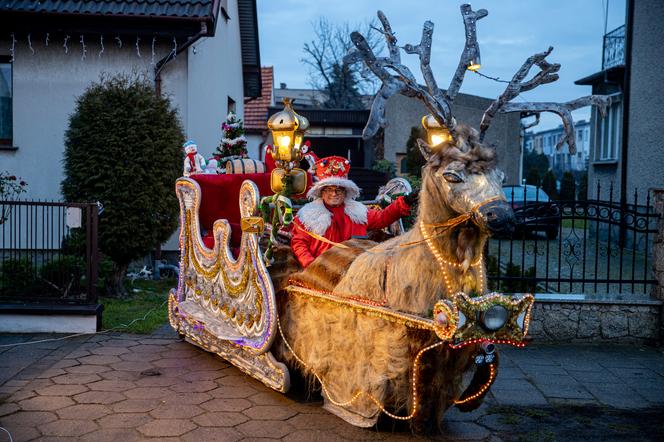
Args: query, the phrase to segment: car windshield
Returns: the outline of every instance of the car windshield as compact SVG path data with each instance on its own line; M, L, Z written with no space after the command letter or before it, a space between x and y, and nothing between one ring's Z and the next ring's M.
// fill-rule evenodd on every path
M508 201L524 201L524 187L525 189L525 201L530 201L549 202L549 197L543 190L531 185L527 185L523 186L504 186L503 189L506 197Z

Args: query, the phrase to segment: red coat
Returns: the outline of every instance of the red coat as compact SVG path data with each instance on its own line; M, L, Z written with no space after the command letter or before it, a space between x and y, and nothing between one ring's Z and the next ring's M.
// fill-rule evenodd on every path
M366 214L366 223L354 222L345 210L345 205L333 208L323 206L331 215L330 223L322 236L329 240L337 243L345 241L354 236L365 236L368 230L376 230L384 228L411 212L403 197L399 197L383 210L367 209ZM332 245L317 239L307 233L306 222L300 221L299 216L294 219L293 235L291 241L291 246L296 257L303 268L307 267L314 259L333 246Z

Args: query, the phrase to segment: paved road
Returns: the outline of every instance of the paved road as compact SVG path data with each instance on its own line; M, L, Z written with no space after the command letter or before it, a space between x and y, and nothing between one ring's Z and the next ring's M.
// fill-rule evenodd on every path
M150 440L216 441L259 440L310 441L363 440L416 440L407 429L387 422L374 429L355 428L324 411L318 398L279 394L246 376L222 360L179 340L171 330L165 329L148 337L123 334L101 335L24 346L0 347L0 425L10 431L14 441L41 440L121 441ZM443 427L444 435L431 438L436 440L539 441L568 440L664 440L661 417L664 413L664 356L660 349L619 346L534 345L525 349L503 348L498 379L484 405L472 413L447 412ZM0 335L0 345L43 339L43 335ZM7 435L0 430L0 441L8 440Z

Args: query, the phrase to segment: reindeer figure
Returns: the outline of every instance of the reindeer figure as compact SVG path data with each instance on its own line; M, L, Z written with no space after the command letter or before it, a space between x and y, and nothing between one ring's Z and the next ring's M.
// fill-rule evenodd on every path
M606 97L590 96L568 103L509 103L518 93L557 80L560 66L545 61L553 48L528 58L507 86L506 90L485 112L479 131L456 121L452 113L452 104L467 70L479 68L479 48L476 38L476 21L488 15L486 10L473 11L470 5L461 5L461 11L466 29L466 42L459 66L446 92L439 89L429 66L433 23L427 21L424 25L421 43L402 47L406 53L418 54L426 87L419 85L410 71L402 64L396 38L385 15L378 11L389 53L388 57L378 57L369 47L363 36L355 32L351 36L357 50L347 56L349 60L363 61L384 83L374 100L364 135L369 138L384 124L385 100L397 93L421 99L432 113L433 118L450 133L449 140L435 147L418 140L425 162L416 226L404 234L379 244L354 240L344 243L345 248L334 247L320 256L304 271L293 278L292 283L307 285L343 298L360 299L367 303L426 317L439 299L451 299L456 292L481 295L486 291L485 272L482 253L489 234L513 229L514 217L502 191L503 174L495 167L496 152L481 142L496 112L555 112L563 118L569 150L574 150L574 134L570 111L582 105L596 104L603 112L608 103ZM440 345L421 358L422 351L436 344L433 336L387 325L384 320L290 296L280 310L284 336L290 344L280 341L273 347L281 359L324 381L323 390L326 408L352 423L361 426L373 425L381 412L401 412L400 418L411 420L416 431L426 431L438 427L445 410L463 396L462 375L473 368L473 356L478 350L478 344L459 349ZM465 410L480 406L485 390ZM531 79L524 80L535 64L541 69Z

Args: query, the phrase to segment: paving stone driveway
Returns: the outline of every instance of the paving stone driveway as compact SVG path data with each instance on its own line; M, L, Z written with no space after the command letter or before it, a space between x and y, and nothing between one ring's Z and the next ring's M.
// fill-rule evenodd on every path
M361 440L412 440L413 436L405 429L361 429L353 427L323 410L319 401L306 401L276 393L218 358L177 339L172 331L166 328L151 336L118 334L93 336L14 347L0 347L0 425L10 431L15 441L42 440L118 441L127 442L146 439L196 441L277 440L294 441ZM590 419L605 419L606 425L593 429L592 435L601 436L601 430L618 441L635 435L640 426L632 422L648 406L655 422L660 418L664 404L664 358L658 350L623 347L551 347L504 349L499 377L485 405L473 413L448 412L444 425L445 440L522 440L556 440L556 434L581 434ZM0 335L0 345L40 339L44 336ZM584 407L571 419L565 416L576 406ZM0 431L0 442L9 439ZM646 440L650 436L641 434L637 440ZM568 432L561 433L561 421ZM617 414L610 410L624 410Z

